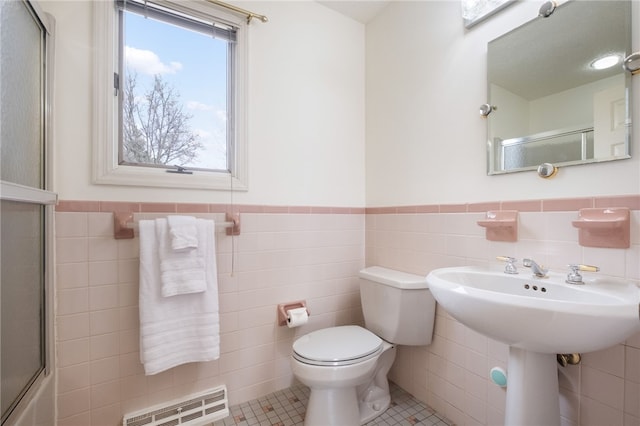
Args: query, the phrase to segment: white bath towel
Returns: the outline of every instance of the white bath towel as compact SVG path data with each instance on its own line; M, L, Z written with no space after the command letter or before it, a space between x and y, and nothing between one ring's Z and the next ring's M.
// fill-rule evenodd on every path
M200 242L207 246L207 255L204 259L207 288L204 292L167 297L163 297L161 293L159 260L155 221L142 219L139 223L140 243L140 272L139 295L140 335L140 357L146 375L153 375L184 363L212 361L219 358L220 348L217 273L215 258L215 246L214 225L212 221L205 221L207 230Z
M179 295L202 292L207 289L205 270L205 257L210 249L207 243L206 229L205 227L206 221L197 221L195 226L202 242L196 249L176 251L172 249L170 233L167 219L161 218L155 220L155 228L160 266L161 293L165 297L169 297Z
M171 248L174 250L194 249L198 247L198 233L196 223L196 218L192 216L168 215L167 219L171 241Z

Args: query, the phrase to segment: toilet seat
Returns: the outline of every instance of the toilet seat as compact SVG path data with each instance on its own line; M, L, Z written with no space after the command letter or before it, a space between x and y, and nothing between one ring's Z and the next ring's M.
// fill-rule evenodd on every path
M293 357L303 363L320 366L341 366L359 363L379 355L383 349L383 340L370 331L358 326L340 326L317 330L301 337L293 343Z

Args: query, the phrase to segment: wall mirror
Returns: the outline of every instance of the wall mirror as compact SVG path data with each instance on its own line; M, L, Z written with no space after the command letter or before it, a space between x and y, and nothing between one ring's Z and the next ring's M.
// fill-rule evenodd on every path
M631 110L631 74L622 68L623 58L631 53L631 1L587 1L575 0L559 5L548 18L539 17L490 42L488 46L488 82L489 104L484 106L492 112L488 115L488 174L492 175L536 169L541 163L551 163L557 167L630 158ZM595 60L610 55L617 55L618 61L611 68L597 69L592 65Z

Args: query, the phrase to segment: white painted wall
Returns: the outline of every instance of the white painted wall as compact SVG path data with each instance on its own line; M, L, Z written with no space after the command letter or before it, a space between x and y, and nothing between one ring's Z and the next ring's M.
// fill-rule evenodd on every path
M267 15L271 22L251 24L249 97L250 175L248 192L235 194L232 201L243 204L356 206L371 206L474 202L479 201L640 193L640 132L634 132L631 160L562 169L553 180L541 180L533 172L486 177L486 121L478 116L478 106L486 101L486 43L535 16L541 1L520 1L467 31L462 27L459 0L427 1L394 1L366 27L310 0L240 2L245 7ZM55 118L55 187L62 199L228 203L231 199L228 192L119 187L91 184L92 34L92 2L44 0L43 7L57 19L57 48ZM634 0L634 50L640 50L640 1ZM634 76L634 122L640 123L640 84Z
M440 1L394 1L367 25L366 42L367 99L366 126L367 145L366 158L366 201L368 206L403 205L470 202L605 195L636 194L640 192L640 131L635 130L632 144L632 159L613 162L565 168L552 180L543 180L533 172L494 176L486 176L486 122L478 114L478 107L487 101L486 64L486 47L488 42L529 20L537 15L541 1L517 2L469 30L465 30L460 15L460 2L456 0ZM636 75L633 90L633 121L640 124L640 81ZM640 1L634 0L634 50L640 50Z
M310 0L292 2L263 1L241 3L242 6L268 16L269 23L254 22L250 25L249 70L249 191L234 193L233 203L246 204L335 206L364 206L365 181L364 164L364 46L365 26ZM55 146L55 189L63 200L161 201L208 203L230 203L231 195L225 191L175 190L95 185L91 184L92 144L92 7L93 2L44 0L41 6L56 19Z

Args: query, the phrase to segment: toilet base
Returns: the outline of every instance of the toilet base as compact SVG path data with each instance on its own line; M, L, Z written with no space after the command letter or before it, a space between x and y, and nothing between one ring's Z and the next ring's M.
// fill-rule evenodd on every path
M347 387L349 388L313 389L310 395L306 411L304 423L305 426L322 426L333 425L356 426L361 425L356 389L355 387Z
M389 407L391 400L387 375L395 359L397 348L387 342L385 342L385 349L378 361L376 372L371 381L363 385L359 386L357 391L361 425L370 421L382 414Z
M359 400L359 407L360 425L364 424L372 420L385 412L390 405L391 399L388 392L385 394L381 389L376 387L371 393L369 398L364 400Z

